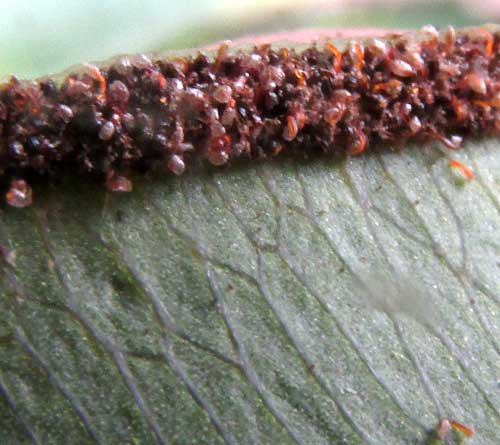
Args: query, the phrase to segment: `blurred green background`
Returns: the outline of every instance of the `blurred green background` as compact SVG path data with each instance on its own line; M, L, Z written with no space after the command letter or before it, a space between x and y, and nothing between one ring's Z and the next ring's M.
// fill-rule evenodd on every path
M337 27L372 26L413 28L429 23L441 26L451 24L458 26L498 21L500 17L500 0L482 0L479 4L470 0L255 0L183 0L177 1L159 0L0 0L2 8L0 15L0 77L12 74L25 78L38 76L58 71L78 62L104 59L116 54L199 46L210 42L261 32L290 30L307 27Z

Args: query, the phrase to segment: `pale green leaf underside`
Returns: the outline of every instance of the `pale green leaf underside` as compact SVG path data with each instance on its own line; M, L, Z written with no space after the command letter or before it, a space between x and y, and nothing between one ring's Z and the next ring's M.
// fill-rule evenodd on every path
M280 160L214 172L197 172L180 179L141 180L129 196L110 195L96 187L66 184L64 193L52 187L37 191L35 209L4 209L0 224L0 242L16 252L16 266L3 265L0 301L0 444L315 444L415 444L445 415L476 427L475 445L498 444L500 411L500 231L500 148L497 139L471 143L455 157L475 170L476 180L460 186L437 147L411 147L399 153L388 151L338 162L325 159L308 162ZM408 291L385 296L381 275L403 284ZM403 310L403 314L376 310L380 298ZM414 292L405 282L417 283L422 295Z

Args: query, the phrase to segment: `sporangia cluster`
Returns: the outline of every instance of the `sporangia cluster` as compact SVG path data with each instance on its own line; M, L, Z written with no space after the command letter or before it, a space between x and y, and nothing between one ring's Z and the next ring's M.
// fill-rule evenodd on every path
M131 191L130 173L162 170L181 175L189 165L204 159L217 167L239 158L255 159L287 152L310 154L323 152L338 155L357 155L382 141L438 140L451 149L459 148L464 137L500 132L500 34L487 28L475 28L459 31L450 28L440 33L429 25L418 32L365 41L351 41L342 49L330 43L317 43L300 52L290 48L277 49L268 44L249 51L233 50L223 43L213 58L201 53L190 58L151 59L144 55L121 57L106 67L89 65L57 82L49 78L32 81L21 81L14 77L0 87L0 173L11 184L6 196L10 205L21 207L31 204L32 192L26 179L35 176L51 177L69 171L78 174L91 174L104 182L109 191Z

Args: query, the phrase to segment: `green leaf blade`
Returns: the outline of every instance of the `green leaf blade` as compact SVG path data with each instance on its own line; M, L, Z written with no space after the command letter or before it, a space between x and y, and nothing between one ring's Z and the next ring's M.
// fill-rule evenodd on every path
M120 197L69 180L62 191L47 187L39 192L33 210L5 209L0 226L1 243L16 252L16 265L3 264L0 303L0 397L3 413L0 422L1 443L140 443L230 443L400 444L422 441L443 415L476 427L474 443L492 445L498 441L499 397L499 260L500 194L498 140L471 141L456 157L475 170L476 180L458 186L444 156L433 147L410 147L398 153L387 151L342 161L323 159L304 162L285 159L222 171L197 171L181 179L140 180L132 194Z

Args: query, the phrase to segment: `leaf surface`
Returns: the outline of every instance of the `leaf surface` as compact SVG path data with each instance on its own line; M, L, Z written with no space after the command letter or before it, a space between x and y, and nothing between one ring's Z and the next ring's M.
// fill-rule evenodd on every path
M306 162L282 159L224 170L199 171L183 177L139 181L131 195L111 195L97 187L70 181L36 190L36 207L23 210L3 208L0 226L0 243L15 254L15 266L4 261L0 286L0 438L2 444L332 444L413 444L422 441L443 415L475 427L477 445L498 444L500 411L500 280L500 154L496 138L469 142L455 157L475 170L476 180L459 185L445 158L433 145L370 154L341 161L323 159Z

